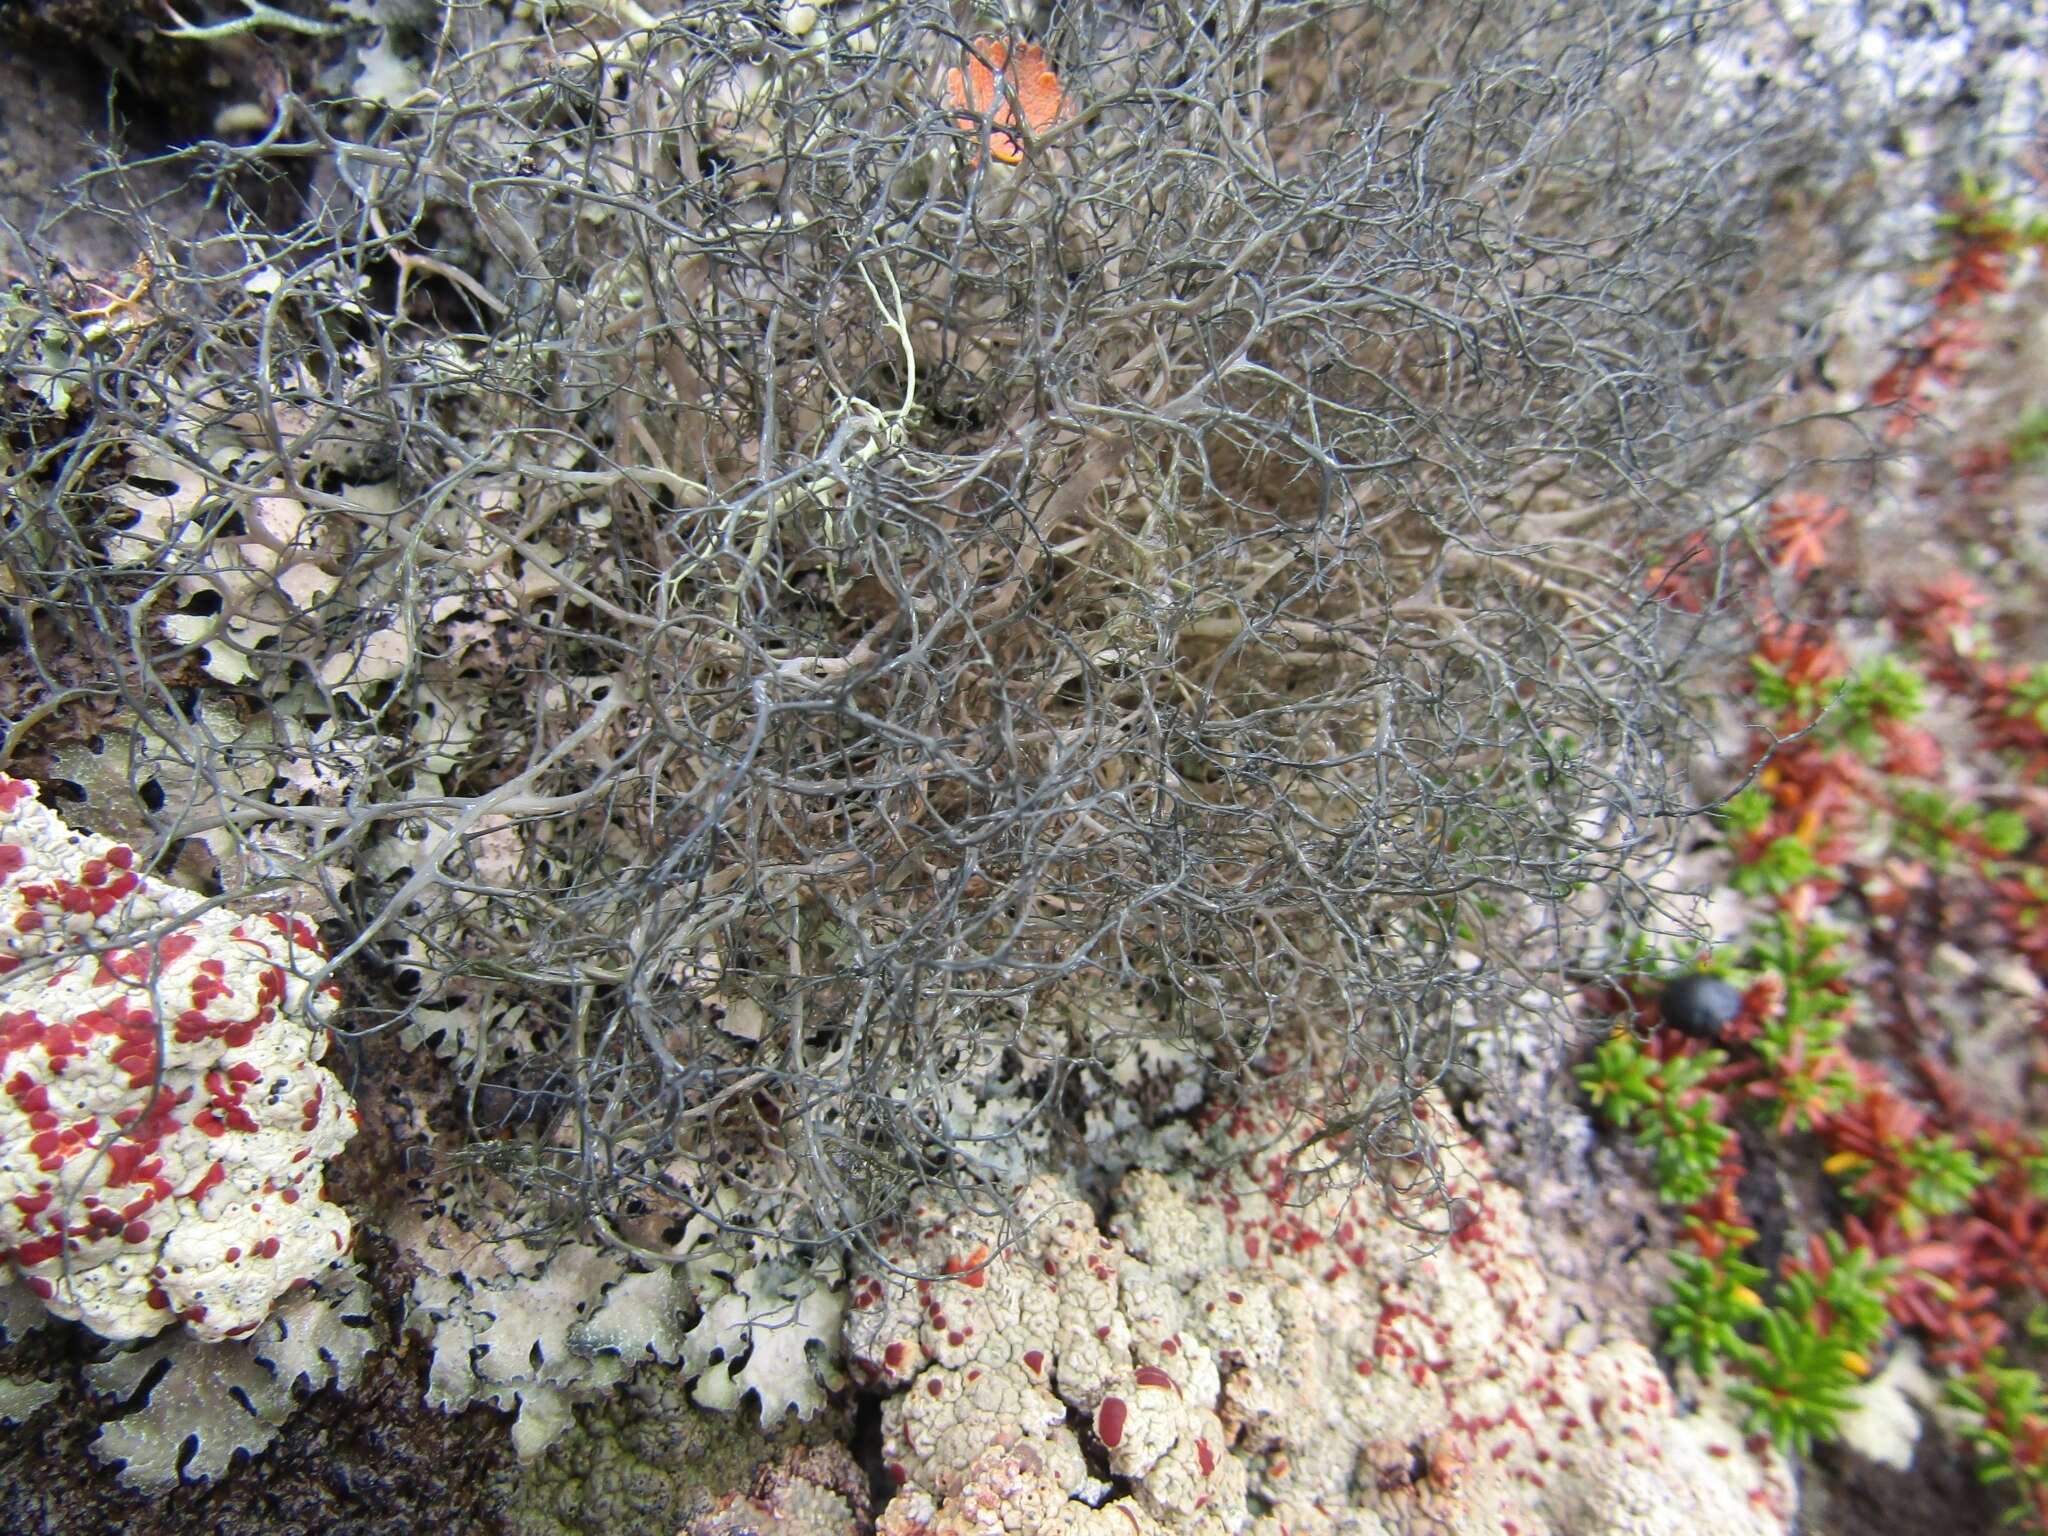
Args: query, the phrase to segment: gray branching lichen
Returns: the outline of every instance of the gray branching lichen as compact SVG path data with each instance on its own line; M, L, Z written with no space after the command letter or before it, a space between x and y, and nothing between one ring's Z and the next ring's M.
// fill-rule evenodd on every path
M1641 600L1640 540L1706 524L1786 362L1737 337L1766 277L1757 231L1788 176L1828 194L1842 145L1794 98L1728 111L1724 93L1696 89L1718 39L1627 7L1307 3L1198 14L1169 4L1055 7L1031 30L1063 101L1056 119L988 158L940 85L968 54L939 7L817 11L788 30L723 0L670 27L600 7L572 45L456 11L427 112L293 109L335 174L295 226L242 218L203 264L166 245L139 290L89 324L57 288L12 298L18 374L112 489L29 462L4 554L15 589L105 658L112 702L134 714L130 779L173 791L162 827L201 838L223 881L292 883L337 914L336 969L388 983L372 1017L450 1058L479 1134L519 1141L520 1218L571 1230L596 1215L640 1245L692 1214L803 1243L862 1233L918 1178L1021 1174L1053 1137L1100 1143L1125 1130L1066 1095L1073 1076L1119 1072L1137 1032L1188 1058L1200 1092L1281 1094L1330 1128L1322 1148L1355 1176L1413 1151L1413 1099L1512 996L1557 982L1596 891L1645 924L1686 724L1668 683L1669 613ZM159 678L181 665L237 690L231 720L167 719ZM227 156L260 181L300 130ZM159 594L132 625L123 593L156 572ZM990 1031L1030 1048L991 1064ZM145 410L116 381L157 379Z

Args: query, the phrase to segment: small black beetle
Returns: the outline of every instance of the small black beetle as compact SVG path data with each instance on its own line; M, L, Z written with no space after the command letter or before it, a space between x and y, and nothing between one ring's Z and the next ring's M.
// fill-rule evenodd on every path
M1716 977L1692 973L1671 982L1663 992L1659 1005L1660 1014L1664 1022L1684 1034L1703 1040L1717 1040L1722 1030L1741 1010L1744 995L1732 985Z

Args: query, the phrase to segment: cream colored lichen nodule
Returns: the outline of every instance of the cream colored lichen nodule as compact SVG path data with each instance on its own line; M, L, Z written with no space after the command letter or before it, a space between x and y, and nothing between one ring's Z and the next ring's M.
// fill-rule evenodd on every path
M339 1080L318 1064L337 993L307 984L326 956L307 924L285 913L243 917L156 882L128 846L73 831L38 800L34 784L0 775L0 1269L39 1295L49 1311L115 1340L146 1338L181 1320L201 1340L237 1338L257 1329L281 1295L322 1273L349 1249L350 1218L323 1197L323 1166L353 1136L359 1118Z

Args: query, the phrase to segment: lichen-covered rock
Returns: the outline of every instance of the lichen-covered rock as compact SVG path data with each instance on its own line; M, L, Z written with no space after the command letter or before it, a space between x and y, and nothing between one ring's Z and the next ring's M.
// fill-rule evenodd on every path
M1315 1190L1293 1174L1283 1123L1240 1112L1210 1128L1211 1172L1127 1177L1104 1236L1089 1209L1056 1179L1034 1181L1004 1223L930 1199L880 1244L887 1264L853 1281L847 1337L856 1373L885 1390L883 1455L898 1492L881 1519L886 1536L1072 1529L1211 1533L1325 1531L1360 1536L1453 1531L1462 1536L1640 1536L1698 1530L1770 1536L1786 1530L1795 1499L1784 1462L1707 1410L1681 1415L1656 1361L1638 1343L1617 1339L1580 1353L1553 1340L1545 1287L1515 1194L1490 1180L1478 1149L1463 1144L1431 1173L1436 1193L1404 1222L1370 1190Z
M181 1318L201 1340L241 1337L259 1327L280 1295L327 1270L350 1246L350 1218L323 1198L323 1167L353 1135L358 1118L340 1082L319 1064L335 989L312 990L305 979L326 957L306 923L279 913L246 918L219 909L185 917L198 900L139 874L130 847L72 831L37 800L33 784L0 776L0 1256L52 1312L118 1340L149 1337Z

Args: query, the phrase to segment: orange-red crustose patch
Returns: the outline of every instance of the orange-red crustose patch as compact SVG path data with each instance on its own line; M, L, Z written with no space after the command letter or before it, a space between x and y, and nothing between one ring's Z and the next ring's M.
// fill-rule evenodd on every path
M1023 158L1024 143L1014 130L1021 126L1033 137L1047 132L1059 119L1064 107L1063 93L1038 44L1012 42L987 34L969 44L967 66L946 71L946 105L960 114L955 120L963 130L979 135L983 119L988 120L990 152L999 163L1016 164ZM978 162L978 153L970 153L970 164Z

